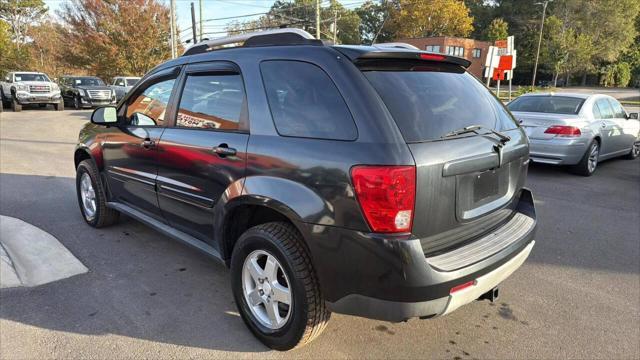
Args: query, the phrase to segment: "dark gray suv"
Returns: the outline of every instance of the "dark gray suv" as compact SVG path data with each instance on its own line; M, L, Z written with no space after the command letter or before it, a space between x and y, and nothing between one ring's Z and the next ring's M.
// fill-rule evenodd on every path
M466 72L468 60L389 45L363 46L329 46L298 29L283 29L196 44L182 56L152 69L116 107L99 107L81 133L75 153L78 200L86 223L97 228L115 223L122 212L164 233L197 248L230 267L234 299L246 325L263 343L275 349L284 350L308 343L321 332L333 312L391 321L442 316L475 299L496 299L498 285L523 263L533 247L536 217L532 195L524 186L529 160L527 138L506 109L476 78Z

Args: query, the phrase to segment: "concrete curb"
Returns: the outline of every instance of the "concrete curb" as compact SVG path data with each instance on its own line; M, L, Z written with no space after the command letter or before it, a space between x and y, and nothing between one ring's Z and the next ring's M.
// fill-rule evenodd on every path
M79 274L85 273L89 270L52 235L22 220L6 216L0 216L0 249L0 255L2 255L0 273L0 288L20 286L35 286L67 278Z

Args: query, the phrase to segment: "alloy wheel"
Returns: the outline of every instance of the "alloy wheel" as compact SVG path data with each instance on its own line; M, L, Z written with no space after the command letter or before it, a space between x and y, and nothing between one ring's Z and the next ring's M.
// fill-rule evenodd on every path
M80 187L80 192L84 213L87 219L90 220L94 218L96 213L96 196L95 192L90 176L86 172L81 176Z
M594 172L597 166L598 162L599 151L599 147L597 143L594 143L590 151L588 160L588 164L587 164L589 172L592 173Z
M292 289L288 278L276 257L265 251L261 250L255 250L247 256L244 262L242 272L242 286L244 299L254 317L257 319L260 324L272 330L278 329L284 326L292 313Z

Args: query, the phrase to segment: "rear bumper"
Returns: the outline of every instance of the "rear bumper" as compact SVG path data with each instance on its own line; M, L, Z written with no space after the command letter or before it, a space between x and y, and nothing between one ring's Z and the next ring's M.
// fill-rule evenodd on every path
M589 144L589 140L581 137L579 138L555 138L547 140L530 139L530 159L535 162L559 165L574 165L580 162L586 151Z
M530 191L523 189L518 210L533 219L528 229L499 249L493 248L482 257L476 257L473 263L447 271L438 268L425 256L418 238L361 233L334 227L308 225L304 232L309 245L323 295L330 311L388 321L401 321L415 317L432 317L446 314L465 304L474 300L497 285L517 269L528 256L533 246L536 226L533 200ZM472 281L475 285L450 295L451 288Z

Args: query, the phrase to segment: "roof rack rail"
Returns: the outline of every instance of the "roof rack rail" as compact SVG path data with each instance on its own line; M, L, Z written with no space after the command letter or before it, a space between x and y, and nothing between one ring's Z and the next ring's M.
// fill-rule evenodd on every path
M373 47L384 48L398 48L414 50L420 50L419 48L413 45L407 43L397 42L391 42L387 43L380 43L372 44Z
M242 43L242 47L261 46L286 45L323 45L322 41L318 40L306 31L296 28L281 28L233 35L221 38L206 40L200 43L197 43L186 49L182 56L192 55L207 52L226 45L238 44Z

